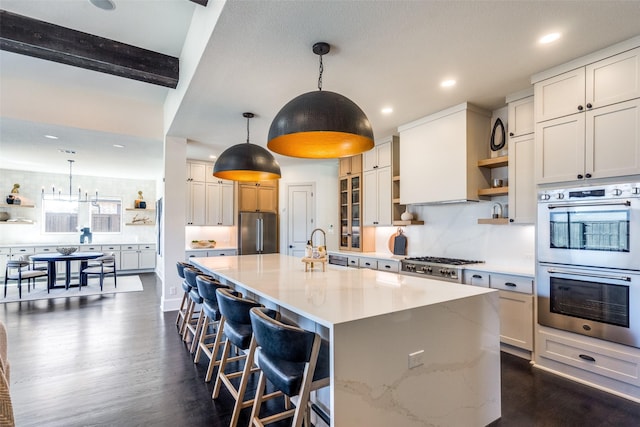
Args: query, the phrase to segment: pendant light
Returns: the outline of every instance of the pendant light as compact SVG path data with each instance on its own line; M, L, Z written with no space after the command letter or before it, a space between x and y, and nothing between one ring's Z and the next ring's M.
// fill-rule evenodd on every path
M258 181L279 179L281 176L280 166L271 153L262 147L249 142L249 120L254 117L253 113L245 112L242 117L247 118L247 138L246 143L237 144L227 149L219 156L214 165L213 172L213 176L223 179L238 181Z
M322 91L323 55L330 51L329 43L319 42L313 45L313 52L320 57L318 91L309 92L301 95L288 102L277 114L270 127L267 147L273 152L292 157L307 158L337 158L355 155L369 150L374 147L373 132L369 121L365 114L354 102L339 94L327 91Z

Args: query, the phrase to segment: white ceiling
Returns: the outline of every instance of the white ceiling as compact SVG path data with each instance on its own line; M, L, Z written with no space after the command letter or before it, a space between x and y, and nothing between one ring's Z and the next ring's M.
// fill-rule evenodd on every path
M165 124L169 135L188 138L188 157L206 160L209 154L219 154L225 147L246 141L245 110L257 114L251 122L251 142L265 146L271 120L285 103L299 94L317 89L318 59L310 49L317 40L331 43L332 51L324 57L323 88L349 97L367 113L377 138L397 133L397 126L464 101L492 110L504 106L504 96L529 87L530 75L640 34L640 1L226 1L195 73L184 93L176 115ZM76 150L74 172L100 176L157 177L162 163L162 108L170 89L2 51L0 57L0 168L68 172L67 154L57 152L59 148ZM0 0L1 9L179 57L191 25L194 37L209 37L209 31L192 24L192 16L220 8L224 3L210 0L207 10L187 0L114 0L117 9L109 13L95 8L86 0ZM563 33L561 40L542 47L536 39L552 30ZM459 84L445 91L438 85L445 78L455 78ZM282 165L311 161L276 157ZM395 111L386 117L379 111L388 105ZM43 138L44 133L60 136L56 142ZM125 145L124 149L114 149L113 143Z

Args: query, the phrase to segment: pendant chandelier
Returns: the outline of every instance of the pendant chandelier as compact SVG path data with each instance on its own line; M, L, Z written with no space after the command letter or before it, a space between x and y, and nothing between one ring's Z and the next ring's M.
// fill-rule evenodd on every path
M72 189L72 182L73 178L72 171L72 166L75 161L76 160L68 159L69 165L69 190L68 194L62 194L62 191L60 189L56 194L56 190L55 186L52 186L50 194L45 192L45 188L43 186L41 194L41 199L67 201L71 202L86 203L91 203L96 206L98 199L98 191L96 190L95 194L95 198L88 196L88 192L84 192L84 198L82 195L82 190L79 186L77 196L74 196Z
M318 90L300 95L287 103L278 113L274 119L269 130L267 147L273 152L292 157L325 159L352 156L372 149L374 144L372 127L365 113L351 100L337 93L322 90L322 79L323 67L322 56L330 51L330 44L323 42L319 42L313 45L313 51L320 59Z
M253 113L245 112L242 117L247 118L247 138L246 143L237 144L227 149L219 156L214 165L213 171L213 175L219 178L224 179L238 181L258 181L279 179L281 176L280 166L271 153L264 148L258 145L250 144L249 139L249 120L254 117Z

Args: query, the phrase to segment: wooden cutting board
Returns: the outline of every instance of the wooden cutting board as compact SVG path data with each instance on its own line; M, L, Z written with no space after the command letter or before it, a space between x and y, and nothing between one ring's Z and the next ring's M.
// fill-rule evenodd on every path
M398 231L391 235L388 241L388 245L389 251L395 255L406 255L407 245L407 240L406 235L400 231Z

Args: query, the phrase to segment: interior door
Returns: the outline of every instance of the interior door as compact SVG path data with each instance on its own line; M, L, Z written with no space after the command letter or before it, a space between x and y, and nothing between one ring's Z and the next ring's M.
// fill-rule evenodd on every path
M312 231L315 227L314 213L315 211L315 201L314 197L315 189L315 184L290 184L288 187L288 211L287 220L288 224L287 243L287 254L293 256L304 257L306 244L310 237Z

